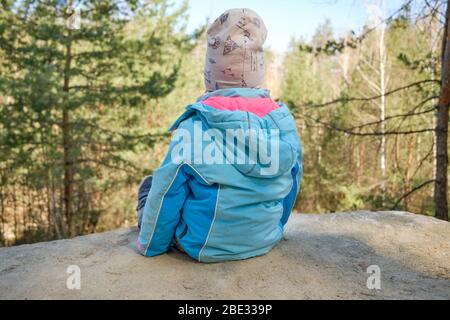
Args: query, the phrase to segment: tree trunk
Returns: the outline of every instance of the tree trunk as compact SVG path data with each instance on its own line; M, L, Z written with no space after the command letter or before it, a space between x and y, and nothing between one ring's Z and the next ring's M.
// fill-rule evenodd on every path
M385 24L381 26L379 47L380 63L379 67L380 69L380 85L379 83L380 91L380 123L382 136L381 139L380 156L381 178L381 187L382 193L383 207L385 206L386 198L386 186L387 166L386 162L387 154L386 156L387 148L387 140L385 135L386 129L386 65L387 59L385 39L386 28Z
M409 137L407 145L407 164L406 168L405 177L404 194L407 194L412 188L412 181L414 168L414 145L417 144L417 136L413 136L415 137ZM410 210L410 197L406 197L404 201L405 212ZM419 153L417 149L416 148L415 153Z
M387 59L386 36L386 31L387 27L385 23L381 23L379 30L379 71L380 105L380 130L382 134L381 138L380 153L381 184L382 198L382 206L384 207L386 204L386 191L387 169L387 139L385 134L386 130L386 100L387 82L386 75ZM380 5L381 12L384 14L386 11L386 0L381 0Z
M68 102L69 96L68 98L70 87L70 72L72 57L72 49L70 40L71 36L71 30L68 28L68 43L66 47L66 56L64 72L64 83L63 90L65 95L62 119L63 145L64 151L64 180L63 184L64 192L63 190L64 213L67 225L67 235L71 236L72 232L73 218L72 210L73 194L73 190L74 162L72 158L72 151L73 145L71 139L71 124L69 106Z
M448 206L448 197L447 193L448 187L448 127L449 117L450 95L450 22L450 0L447 0L447 8L445 28L443 43L441 92L438 106L437 125L436 131L437 151L436 155L437 159L435 190L436 218L448 221L449 217Z
M437 21L428 28L430 33L428 38L429 38L431 49L432 56L435 57L438 49L439 43L438 37L440 36L440 26L438 13L434 12L432 17L432 21ZM436 177L437 165L437 141L436 132L433 132L433 177ZM438 77L438 68L435 64L431 70L431 79L435 81ZM436 115L433 119L432 125L435 129L437 126L437 119ZM432 100L433 105L438 105L439 102L437 98ZM433 186L431 194L432 196L434 193L434 186Z
M5 210L6 212L5 208L3 191L1 189L0 191L0 247L5 246L6 246L6 239L4 238L5 230L5 215L6 217ZM1 182L1 178L0 176L0 180Z

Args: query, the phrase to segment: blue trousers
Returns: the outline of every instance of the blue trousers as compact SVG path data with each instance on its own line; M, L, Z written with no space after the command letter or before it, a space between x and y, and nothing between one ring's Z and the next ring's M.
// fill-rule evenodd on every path
M144 208L149 194L151 189L153 177L149 176L145 178L144 179L139 188L138 195L137 213L138 228L140 229L142 222Z

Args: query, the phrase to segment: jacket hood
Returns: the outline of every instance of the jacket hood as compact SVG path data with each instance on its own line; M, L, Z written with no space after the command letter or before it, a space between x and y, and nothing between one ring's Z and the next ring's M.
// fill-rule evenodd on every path
M232 165L244 175L259 178L274 178L291 171L297 160L300 151L298 145L299 139L295 121L287 107L283 104L277 104L271 99L268 91L257 89L227 89L213 92L201 97L197 103L188 106L186 111L172 126L171 131L175 130L183 122L196 114L202 121L203 132L219 132L223 139L211 139L217 144L218 150L222 150L225 155L226 163Z

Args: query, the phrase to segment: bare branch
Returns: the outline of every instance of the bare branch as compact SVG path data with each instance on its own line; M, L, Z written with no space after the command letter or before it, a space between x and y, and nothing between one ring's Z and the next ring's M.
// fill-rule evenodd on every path
M343 133L350 135L364 137L375 136L379 136L402 135L408 135L424 133L430 132L434 132L436 130L431 128L423 129L408 131L394 131L378 132L366 133L356 132L346 128L337 127L332 124L324 122L318 119L316 119L306 115L304 117L331 130Z
M425 162L433 155L435 146L435 143L434 140L430 150L424 158L423 158L412 176L413 177L415 177L419 171L422 167Z
M400 198L392 208L391 210L397 210L400 203L404 200L409 197L416 192L431 184L435 182L435 180L430 180L426 182L425 182L420 185L416 187L406 194Z
M418 116L426 114L433 112L437 109L437 106L433 106L433 107L424 111L420 112L410 112L405 114L401 114L387 117L385 118L384 122L386 122L394 119L411 117L416 116ZM379 120L377 121L376 121L349 128L350 132L358 129L362 129L366 127L382 124L383 120Z
M340 103L359 102L368 102L368 101L380 99L383 95L377 95L367 98L359 97L347 98L347 97L334 100L321 104L306 104L302 106L304 107L313 109L321 108ZM429 80L424 80L413 83L393 90L385 93L384 96L392 95L401 91L405 90L425 84L433 83L440 84L440 80L427 79Z

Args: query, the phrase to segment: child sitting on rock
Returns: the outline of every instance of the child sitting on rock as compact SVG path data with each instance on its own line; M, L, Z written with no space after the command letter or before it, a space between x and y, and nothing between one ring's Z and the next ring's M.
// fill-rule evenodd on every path
M151 257L167 253L174 245L197 261L207 263L246 259L266 254L280 241L299 192L302 173L302 150L295 120L286 106L271 99L270 92L262 88L264 80L264 56L263 47L267 34L266 26L260 16L250 9L233 9L224 13L212 24L207 33L208 44L204 77L207 92L186 110L170 129L174 136L167 156L161 167L155 171L154 176L146 178L140 188L138 209L140 232L137 248L142 255Z

